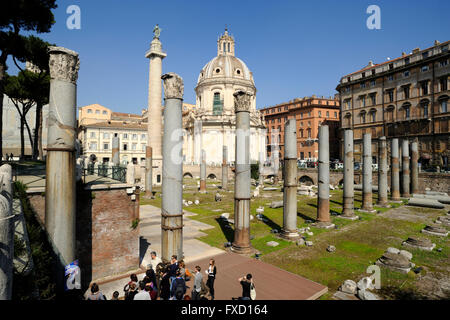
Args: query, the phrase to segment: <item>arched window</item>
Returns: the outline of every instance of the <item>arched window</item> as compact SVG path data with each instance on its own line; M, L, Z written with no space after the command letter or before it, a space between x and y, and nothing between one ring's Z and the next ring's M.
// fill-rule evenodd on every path
M386 108L386 121L391 122L395 121L394 120L394 114L395 106L393 105L391 105Z
M300 137L303 138L303 129L300 129Z
M347 127L351 127L351 114L349 113L348 112L345 116L345 122Z
M364 110L360 112L361 123L366 123L366 110L365 112Z
M225 54L226 50L226 43L223 43L223 51Z
M371 122L376 122L376 109L371 109L370 112L370 118Z
M411 105L410 103L406 103L402 105L402 107L404 111L404 119L409 119L410 117L410 109Z
M228 43L228 52L232 52L230 50L230 43Z

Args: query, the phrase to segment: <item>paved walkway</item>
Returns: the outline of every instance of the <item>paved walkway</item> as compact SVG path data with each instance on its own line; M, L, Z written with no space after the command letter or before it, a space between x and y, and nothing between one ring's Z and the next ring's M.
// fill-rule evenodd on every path
M141 240L140 245L140 256L141 266L145 268L149 264L151 251L156 251L159 256L161 251L161 209L150 205L142 205L140 208L140 224L139 222ZM210 257L225 252L196 239L207 235L199 230L213 229L213 226L194 220L188 218L197 214L195 214L184 210L183 222L184 226L183 231L183 241L184 259L186 263L197 260Z

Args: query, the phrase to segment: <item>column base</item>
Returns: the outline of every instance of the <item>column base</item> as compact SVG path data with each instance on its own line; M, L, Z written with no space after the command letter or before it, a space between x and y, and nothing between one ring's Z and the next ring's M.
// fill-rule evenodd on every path
M295 231L282 230L280 234L280 238L281 237L285 239L292 239L300 237L299 233Z
M388 202L382 202L378 203L377 201L376 206L384 208L389 208L391 207Z
M363 206L362 208L358 209L359 212L372 213L378 212L371 206L372 207Z
M411 194L407 193L409 194L403 194L402 193L401 198L410 198L411 196Z
M319 222L311 224L315 227L323 229L330 229L335 227L335 224L334 224L330 222Z
M359 216L353 215L339 215L336 217L345 219L350 220L358 220L359 218Z
M232 244L231 251L238 254L251 254L255 252L256 250L252 247L250 246L246 247L242 247Z

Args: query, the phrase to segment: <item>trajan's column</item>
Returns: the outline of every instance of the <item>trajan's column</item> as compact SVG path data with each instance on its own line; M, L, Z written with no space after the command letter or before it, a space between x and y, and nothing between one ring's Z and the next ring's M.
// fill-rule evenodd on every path
M152 176L152 180L145 183L161 184L162 178L162 108L162 83L161 79L162 73L162 59L168 56L162 50L162 45L159 39L160 33L160 29L157 24L153 30L154 36L150 45L150 49L145 56L150 59L149 68L149 81L148 104L148 111L147 115L148 119L148 131L147 146L152 147L152 159L153 165Z

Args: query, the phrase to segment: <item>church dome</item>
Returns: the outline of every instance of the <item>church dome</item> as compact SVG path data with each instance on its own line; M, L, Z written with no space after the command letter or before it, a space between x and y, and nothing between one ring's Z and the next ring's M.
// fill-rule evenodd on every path
M204 66L200 72L197 83L198 86L204 81L210 79L217 79L230 78L238 80L243 80L249 84L254 86L253 76L245 63L234 55L234 38L228 34L226 29L225 32L218 40L218 55L215 57Z

